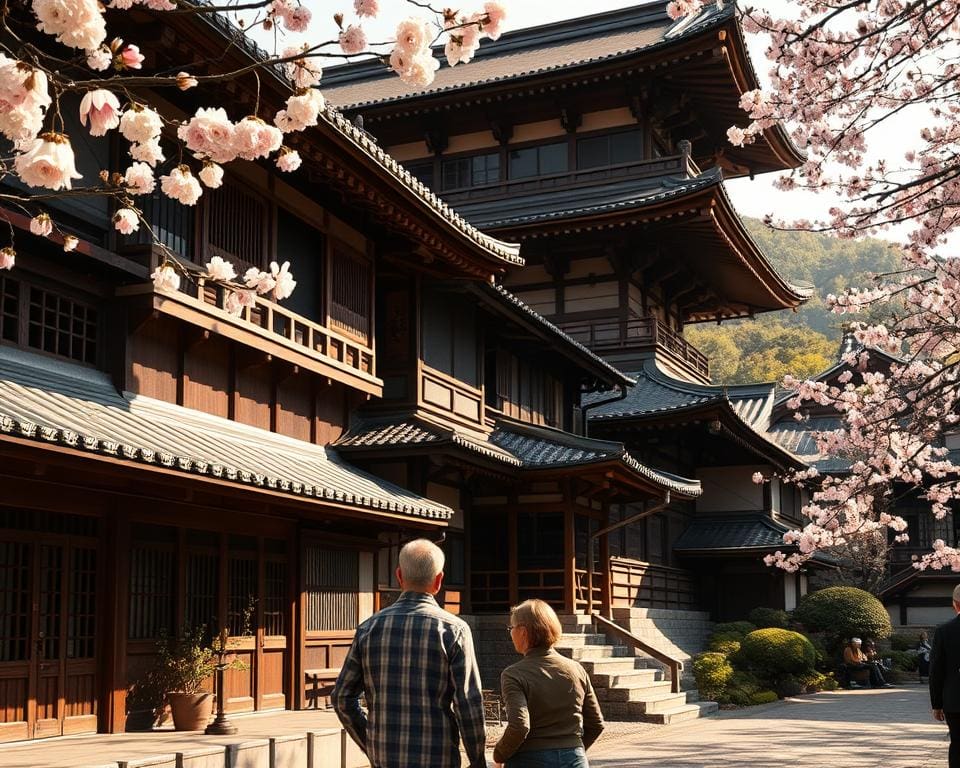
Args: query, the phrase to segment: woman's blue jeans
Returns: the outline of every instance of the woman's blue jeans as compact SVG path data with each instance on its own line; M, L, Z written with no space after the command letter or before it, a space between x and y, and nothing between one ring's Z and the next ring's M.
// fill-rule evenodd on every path
M584 748L580 747L570 748L526 751L514 755L506 761L505 768L589 768Z

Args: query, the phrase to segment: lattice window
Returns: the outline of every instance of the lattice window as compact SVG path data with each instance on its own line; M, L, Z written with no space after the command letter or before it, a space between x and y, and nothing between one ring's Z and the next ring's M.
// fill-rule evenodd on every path
M0 541L0 662L26 661L29 655L28 640L30 629L30 545L21 542Z
M365 342L369 340L370 322L370 264L339 249L334 249L331 264L331 302L330 311L331 325L336 329L347 333Z
M4 275L0 275L0 339L17 343L19 335L19 314L20 282Z
M186 626L193 628L205 627L209 629L216 628L218 611L218 584L219 558L217 553L205 552L189 552L186 557L185 607L184 618Z
M77 536L96 537L98 533L98 520L94 517L56 513L7 507L0 508L0 528L24 531L32 531Z
M227 627L231 636L241 636L250 634L256 630L256 612L258 563L256 553L232 555L228 562Z
M56 293L31 286L29 290L29 307L26 346L86 363L95 364L97 357L97 335L98 315L96 309Z
M306 630L313 631L353 630L356 626L358 615L359 559L357 551L326 550L314 545L306 546L303 562L303 581L306 593Z
M62 614L63 547L59 546L41 545L39 549L40 570L38 617L39 633L38 648L40 652L40 659L60 659L60 641Z
M270 636L281 636L286 634L285 627L285 616L287 604L287 590L286 586L287 576L287 563L281 560L267 559L265 563L265 576L263 602L263 626L264 634Z
M68 598L67 657L79 659L93 658L95 654L96 604L96 573L97 569L96 550L92 548L73 548L71 555L71 563L69 579Z
M240 275L251 266L263 268L267 251L268 211L266 202L247 192L238 182L226 180L221 188L205 195L205 261L214 256L219 256L233 263Z
M175 552L173 547L134 545L131 554L130 596L128 637L132 640L157 638L165 632L173 632L174 616Z

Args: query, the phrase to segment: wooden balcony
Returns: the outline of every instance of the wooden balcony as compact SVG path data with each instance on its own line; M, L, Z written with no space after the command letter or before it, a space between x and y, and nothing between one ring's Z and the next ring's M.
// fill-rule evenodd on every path
M618 608L646 607L680 610L694 610L698 608L696 579L692 572L681 569L620 557L610 557L611 601L613 607Z
M445 201L453 205L490 199L501 199L534 193L584 187L630 179L641 179L667 176L689 178L699 175L701 171L687 153L678 155L649 159L599 168L584 169L523 179L506 180L493 184L479 185L466 188L445 190L441 193Z
M611 320L557 323L563 331L595 352L614 361L636 353L649 353L666 357L668 362L680 367L698 381L709 382L709 362L707 357L682 337L655 317L648 316L620 322Z
M253 306L244 308L239 316L231 314L224 309L228 290L198 276L183 280L179 291L159 290L151 283L120 288L117 292L120 296L140 297L149 303L152 311L172 316L211 333L215 333L301 368L344 383L367 394L382 397L383 382L375 374L375 356L373 348L336 332L325 326L287 309L281 305L258 296Z

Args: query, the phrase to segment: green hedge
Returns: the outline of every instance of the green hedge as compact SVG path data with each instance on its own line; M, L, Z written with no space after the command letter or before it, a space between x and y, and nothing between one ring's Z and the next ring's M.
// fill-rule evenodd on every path
M854 587L836 586L813 592L802 598L794 614L807 630L823 632L836 639L858 636L879 639L889 637L892 631L889 615L880 601L868 592Z
M902 631L893 633L890 638L891 648L895 651L906 651L915 650L919 643L919 632L904 632Z
M804 672L812 670L816 661L816 652L811 642L802 634L784 629L768 628L754 631L747 635L741 644L740 656L749 667L757 671L761 676L772 678L781 673Z
M757 705L771 703L777 701L779 698L776 692L769 690L764 690L753 694L750 698L750 704Z
M764 607L757 607L750 612L749 617L749 621L759 629L766 628L787 628L789 625L789 616L786 611Z
M758 628L748 621L735 621L733 622L727 622L719 623L714 626L713 636L717 636L723 634L729 634L739 640L751 632Z
M740 650L741 644L740 640L729 638L726 633L722 636L714 636L711 640L708 646L709 651L717 652L729 657L734 655Z
M727 685L734 673L734 669L727 659L723 654L712 652L704 652L694 657L693 664L693 669L699 691L708 700L716 701L722 699Z

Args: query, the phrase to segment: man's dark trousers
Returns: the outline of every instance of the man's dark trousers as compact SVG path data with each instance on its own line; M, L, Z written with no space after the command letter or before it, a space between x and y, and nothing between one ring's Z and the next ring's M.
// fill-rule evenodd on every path
M937 627L934 634L931 653L929 685L932 709L943 711L950 732L951 740L949 754L949 768L960 768L960 616Z

